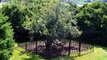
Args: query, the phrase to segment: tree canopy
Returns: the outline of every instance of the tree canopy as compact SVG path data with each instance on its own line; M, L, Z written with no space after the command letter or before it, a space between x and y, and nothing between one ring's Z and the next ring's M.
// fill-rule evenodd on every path
M94 3L84 5L84 6L80 8L80 10L77 14L78 26L80 26L80 29L84 31L88 31L89 34L90 33L92 32L89 32L89 30L93 30L94 32L92 33L95 35L97 36L93 38L96 38L94 40L92 39L95 43L99 43L98 44L102 42L102 44L106 44L102 41L105 41L106 40L107 30L106 32L107 28L106 25L107 27L107 12L106 14L107 10L107 6L106 8L107 4L107 3L101 2L92 2ZM92 35L92 34L90 35L91 37Z
M66 38L65 39L69 37L70 38L74 38L79 36L80 35L80 31L77 29L77 25L75 24L77 24L76 19L72 18L75 16L73 16L75 12L72 8L76 7L74 6L73 5L66 2L62 2L59 0L50 0L52 1L48 0L48 1L41 0L41 2L40 3L36 3L40 1L37 1L35 3L31 3L30 7L28 9L31 14L30 16L26 16L27 19L26 20L23 25L25 28L26 29L30 31L30 35L31 34L37 35L38 32L40 35L45 35L46 41L48 47L49 49L49 47L53 42L54 39L62 38ZM35 33L37 34L34 34Z
M7 19L9 18L4 16L0 13L0 59L3 60L8 60L11 55L12 55L12 51L14 46L13 34L13 30L10 22L9 23Z

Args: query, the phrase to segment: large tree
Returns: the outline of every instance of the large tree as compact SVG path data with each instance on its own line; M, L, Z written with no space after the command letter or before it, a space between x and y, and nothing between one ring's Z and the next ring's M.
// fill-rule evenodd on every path
M78 25L79 25L81 30L84 32L88 31L87 32L88 36L96 36L97 39L92 40L91 43L93 41L97 41L94 43L99 43L99 45L102 41L103 46L105 42L103 42L107 40L105 40L107 36L107 30L106 32L107 28L106 26L107 24L107 12L106 14L107 10L107 6L106 8L107 4L107 3L101 2L92 2L94 3L87 4L80 8L80 10L77 14ZM88 38L89 39L92 37Z
M13 49L14 45L13 35L13 31L10 21L9 23L7 19L9 18L3 16L0 12L0 60L8 60L9 58L12 54Z
M41 35L44 35L45 37L46 49L49 50L54 40L60 38L60 39L65 38L65 39L69 37L72 38L79 36L80 34L79 30L78 30L76 25L76 21L73 17L72 19L72 14L75 15L72 13L76 13L71 11L74 11L72 10L72 6L71 5L73 4L69 4L66 2L62 2L59 0L49 0L43 1L45 0L39 0L41 1L36 0L35 3L34 2L31 6L30 4L30 10L31 8L30 13L31 11L32 15L31 17L27 16L26 18L27 18L23 25L26 28L24 29L28 29L29 30L31 35L36 35L38 34L37 33ZM35 32L36 34L34 34Z
M14 36L15 39L19 42L23 40L29 40L24 37L25 35L27 37L28 34L26 30L25 32L25 30L22 26L22 25L25 20L26 15L27 13L25 9L27 7L22 6L24 2L20 1L20 5L17 3L9 3L2 6L2 14L4 14L4 15L9 17L8 20L10 22L11 22L13 28L15 33ZM20 35L20 39L19 37Z

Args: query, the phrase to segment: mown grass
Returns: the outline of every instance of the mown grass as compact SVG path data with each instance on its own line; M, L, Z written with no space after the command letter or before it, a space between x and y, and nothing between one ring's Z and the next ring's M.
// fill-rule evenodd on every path
M94 48L94 52L81 56L76 57L73 59L78 60L107 60L107 48L106 47L96 46Z
M94 48L94 52L93 52L83 55L75 57L72 57L72 53L71 56L61 57L55 58L52 60L107 60L107 48L106 47L96 46Z
M80 56L79 56L72 58L72 56L68 56L62 57L53 58L52 60L107 60L107 48L106 47L96 46L95 45L94 52L91 52L91 53ZM28 52L21 48L17 46L14 48L13 54L11 58L8 60L46 60L37 55L32 54L29 52Z
M13 51L13 54L9 60L45 60L39 56L26 51L24 49L17 46L16 46Z
M24 49L23 49L19 47L15 47L13 51L13 55L12 56L9 60L22 60L26 58L29 58L28 53L21 53L24 52Z

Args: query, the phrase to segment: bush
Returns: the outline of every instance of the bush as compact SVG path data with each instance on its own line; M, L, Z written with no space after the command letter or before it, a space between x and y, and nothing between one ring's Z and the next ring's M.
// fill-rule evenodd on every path
M13 34L13 30L11 25L10 22L7 22L7 17L4 17L1 13L0 16L0 60L8 60L11 55L12 55L12 51L14 46Z

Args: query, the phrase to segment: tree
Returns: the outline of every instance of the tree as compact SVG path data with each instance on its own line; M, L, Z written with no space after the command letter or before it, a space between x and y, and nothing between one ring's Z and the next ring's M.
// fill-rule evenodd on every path
M32 16L31 17L27 16L26 18L27 18L23 25L25 28L25 29L30 30L30 33L34 33L32 34L36 35L38 32L40 35L44 35L46 39L45 40L46 46L46 50L48 50L49 51L53 42L55 41L53 40L60 38L60 39L63 38L67 38L68 36L73 38L79 36L80 34L79 30L77 28L75 19L73 19L71 14L72 9L68 9L70 8L70 5L69 4L65 2L61 2L58 0L49 0L43 1L45 0L39 0L42 2L39 2L38 0L32 5L30 5L30 8L33 9L29 11L32 12ZM30 20L30 24L29 22ZM34 34L35 32L36 34Z
M47 19L47 15L49 10L47 9L49 8L48 5L49 3L50 5L50 1L52 4L56 4L51 1L48 0L43 1L45 0L39 0L41 1L37 0L33 1L35 2L29 3L31 4L27 6L31 6L27 9L28 11L28 13L32 14L29 16L30 15L26 16L26 20L23 25L25 28L25 29L29 30L29 32L31 36L31 41L32 39L34 34L39 35L37 34L44 35L46 36L47 34L47 30L45 24L46 26ZM52 7L51 8L52 10ZM29 24L29 22L30 22L30 23Z
M84 32L88 31L87 32L88 36L93 36L95 38L96 36L97 39L93 39L95 40L91 39L94 40L90 42L96 41L98 41L94 43L102 44L101 43L101 41L103 45L105 44L103 44L104 42L102 42L107 40L103 40L106 39L107 35L106 37L107 33L106 34L107 30L106 32L107 28L106 26L107 24L106 25L107 19L107 13L106 15L107 10L106 5L107 7L107 3L101 2L92 2L94 3L84 5L84 6L80 8L82 10L77 13L78 26L80 26L80 29ZM87 39L89 39L93 37L91 37ZM98 40L100 39L104 39L102 40ZM93 31L90 31L91 30Z
M11 22L12 26L13 27L14 31L15 32L14 37L16 40L17 41L19 42L23 40L28 40L29 38L28 39L25 39L25 37L23 37L28 35L28 32L22 27L22 25L25 19L25 17L27 13L26 14L25 7L22 7L23 6L18 4L17 3L15 4L15 3L9 3L2 6L2 14L4 14L6 16L10 17L8 19L9 22ZM20 38L19 40L18 36L22 36L23 39ZM22 3L21 3L22 4ZM26 38L27 38L27 37Z
M13 48L14 46L13 33L14 35L13 31L10 21L9 23L7 19L9 18L5 17L0 13L0 59L3 60L8 60L9 58L12 54Z

